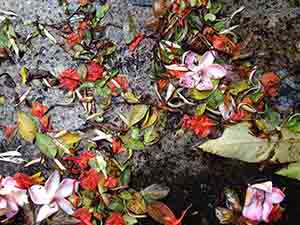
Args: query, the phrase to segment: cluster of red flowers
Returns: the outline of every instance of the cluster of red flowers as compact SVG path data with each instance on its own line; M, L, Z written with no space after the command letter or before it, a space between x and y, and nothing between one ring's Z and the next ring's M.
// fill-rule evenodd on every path
M78 26L77 31L78 32L72 32L66 37L66 41L69 46L72 47L73 47L78 44L83 40L85 32L89 25L88 22L84 21L81 21Z
M215 123L210 119L206 116L192 116L184 115L182 122L182 127L185 129L191 129L197 135L203 138L208 136L211 132L213 127L215 127Z
M75 69L69 68L62 72L59 77L59 80L61 87L67 88L69 91L73 91L80 85L81 81L80 75L78 73ZM97 63L93 61L86 65L87 69L87 74L85 78L83 78L84 81L88 81L95 82L95 81L100 79L103 77L104 69L102 66Z

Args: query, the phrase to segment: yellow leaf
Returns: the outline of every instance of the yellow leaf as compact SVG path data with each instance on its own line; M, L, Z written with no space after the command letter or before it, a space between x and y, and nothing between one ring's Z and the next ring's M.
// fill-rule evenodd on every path
M81 139L81 137L79 133L74 133L68 132L62 136L59 137L58 140L63 143L67 145L72 145L78 143Z
M22 84L26 84L28 76L28 70L24 65L21 69L19 74L20 74L22 80Z
M151 126L157 121L159 114L159 113L155 108L154 110L148 111L148 114L152 113L150 114L152 115L146 116L146 117L144 121L143 120L142 128L146 128Z
M21 137L25 140L32 143L38 131L38 129L35 122L34 121L31 116L28 115L24 112L17 112L17 116L18 130Z

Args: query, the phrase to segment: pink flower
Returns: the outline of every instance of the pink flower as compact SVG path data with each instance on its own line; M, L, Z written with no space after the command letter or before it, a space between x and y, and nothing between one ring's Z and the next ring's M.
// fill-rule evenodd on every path
M273 187L271 181L267 181L269 182L260 183L249 186L247 190L245 204L243 210L243 216L251 220L260 222L261 221L270 222L270 215L272 211L273 207L282 202L285 196L283 192L278 188Z
M17 184L15 180L11 177L7 177L3 179L2 178L0 185L0 217L4 216L6 217L4 220L0 221L0 223L3 223L9 220L15 216L18 212L19 211L19 207L23 207L24 205L28 203L28 199L27 195L26 190L23 190L17 187Z
M40 222L45 219L57 212L59 208L63 210L67 214L71 215L75 212L71 203L64 198L66 198L72 195L72 193L77 191L78 187L78 182L73 179L64 179L60 183L60 175L58 171L54 171L48 179L45 184L45 186L37 185L32 186L29 190L29 193L32 201L37 205L42 205L37 215L36 222Z
M179 84L183 87L190 88L196 88L201 91L213 89L213 84L211 79L220 79L224 77L227 73L226 69L222 66L218 64L214 64L216 53L215 51L208 51L200 58L196 53L190 52L186 52L183 56L182 65L172 65L166 66L167 69L172 70L183 71L187 71L184 76L180 78Z

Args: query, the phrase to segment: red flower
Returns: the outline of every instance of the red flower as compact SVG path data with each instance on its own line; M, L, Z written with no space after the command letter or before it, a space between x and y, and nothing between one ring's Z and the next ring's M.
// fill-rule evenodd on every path
M77 164L78 164L81 169L86 169L88 166L89 160L95 157L96 156L95 153L94 153L90 151L87 151L83 152L80 156L76 157L65 157L64 160L68 160L72 161Z
M245 117L246 115L244 111L242 110L239 111L234 113L230 116L230 120L240 122L238 121L242 121Z
M50 126L50 120L49 116L43 116L43 117L39 119L39 120L41 124L41 128L42 132L49 132L52 128Z
M77 224L80 225L93 225L92 221L91 223L92 215L89 211L89 209L85 208L80 208L76 210L73 215L75 218L81 221L81 224Z
M42 118L47 111L48 111L48 107L38 102L33 102L32 105L31 114L36 117L38 118Z
M75 46L75 45L80 43L81 40L78 34L74 32L73 32L69 34L66 39L67 44L71 47Z
M140 33L138 33L134 38L129 45L129 52L132 52L137 48L140 43L144 38L144 34Z
M66 69L65 71L60 74L59 79L59 83L60 81L61 86L66 88L70 91L74 91L78 86L80 83L80 79L79 75L75 69Z
M107 218L106 223L106 225L125 225L125 222L123 218L122 214L115 212L114 212Z
M203 138L208 136L210 134L211 130L215 125L211 119L204 115L205 116L197 116L189 117L188 115L184 115L182 123L182 127L186 129L192 129L196 135L197 135Z
M112 149L113 153L117 154L123 152L127 150L125 149L127 148L123 147L121 140L114 138L112 142Z
M29 176L23 173L16 173L14 177L13 177L17 184L18 188L25 189L26 189L33 185L34 183L34 181L31 176Z
M118 183L118 179L117 179L113 177L109 176L105 181L104 186L108 188L114 188L116 187Z
M108 86L110 87L113 96L118 96L120 94L120 90L124 91L122 92L127 92L128 90L128 81L127 76L123 75L119 75L115 77L110 81L108 82Z
M274 97L278 95L278 89L280 81L280 78L275 73L271 72L266 72L268 73L263 74L260 80L264 88L265 97L266 96Z
M91 190L95 191L97 187L99 180L100 182L101 176L95 169L90 169L90 170L81 174L80 179L80 186L84 189Z
M87 75L86 80L89 81L95 81L102 78L104 70L104 68L98 64L94 62L90 62L87 66Z

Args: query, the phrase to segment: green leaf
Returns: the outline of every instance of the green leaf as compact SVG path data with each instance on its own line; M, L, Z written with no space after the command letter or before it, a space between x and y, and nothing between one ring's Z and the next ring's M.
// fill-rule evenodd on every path
M109 10L110 8L109 4L106 4L102 5L97 9L96 14L96 22L99 22L103 17L104 19L104 17Z
M124 222L125 220L126 225L133 225L138 223L138 220L134 217L130 216L126 214L123 216Z
M95 87L95 83L93 82L85 82L79 86L78 91L83 90L81 89L94 88Z
M276 163L286 163L291 162L300 161L300 136L290 132L286 129L281 129L281 135L274 135L269 139L271 140L263 139L250 135L248 127L248 123L241 123L226 129L223 134L220 138L214 140L210 140L199 146L203 151L218 155L223 157L237 159L247 162L256 163L264 161L270 161Z
M17 112L17 116L18 130L21 137L25 140L32 143L38 131L38 129L36 124L32 117L27 114L28 113L22 112Z
M276 174L287 177L294 179L300 180L300 162L296 162L298 163L293 163L287 166L289 167L285 168L284 168L276 172Z
M129 128L141 121L145 116L147 113L149 109L150 108L146 105L138 104L139 105L134 105L131 109L131 110L128 115L128 124L127 124Z
M202 116L205 112L207 104L200 104L202 105L198 105L196 108L196 113L194 113L198 116Z
M188 93L189 97L193 98L191 99L200 100L198 101L206 99L211 95L213 91L200 91L194 88L193 88L189 90Z
M96 158L95 159L91 159L89 162L90 167L94 168L95 169L99 172L102 172L105 177L107 177L107 172L106 167L107 169L107 163L103 156L101 154L97 154Z
M128 142L124 144L126 148L134 150L143 150L145 147L143 142L139 140L135 139L130 139L127 141Z
M221 31L225 29L225 21L223 20L221 21L220 21L215 24L214 23L214 27L217 31Z
M22 67L19 74L20 74L22 82L22 84L26 84L28 76L28 69L24 66L22 66Z
M211 21L212 22L216 20L216 16L214 14L210 13L209 13L205 15L204 18L205 21Z
M156 184L152 184L141 191L141 193L146 200L148 201L159 200L165 198L169 194L170 190L170 188L164 185Z
M111 89L106 85L103 87L101 87L97 86L96 89L96 95L99 96L103 97L107 97L111 96Z
M45 155L50 158L55 158L56 155L58 151L58 149L54 142L53 142L52 138L47 135L48 134L37 133L36 138L36 143L40 151Z
M113 199L109 206L108 207L109 209L113 211L122 212L124 210L124 206L121 200L122 199Z
M136 31L136 25L135 20L133 16L129 15L127 19L127 23L124 24L123 29L124 36L125 42L126 44L130 44L135 37L137 32Z
M292 132L299 133L300 131L300 114L296 114L298 115L294 115L291 117L290 118L287 123L287 128Z
M141 194L137 192L133 194L132 199L128 201L127 206L128 209L132 212L137 215L145 214L146 212L146 205L144 200Z
M0 48L8 48L9 46L9 41L6 35L2 33L0 33Z
M216 89L209 98L207 104L208 107L215 109L221 104L224 102L224 96L222 92L218 89Z
M130 182L131 176L131 172L130 168L126 168L122 173L120 177L121 186L122 185L128 185Z
M159 132L153 127L148 127L150 128L145 129L144 136L144 143L145 145L149 145L153 144L159 140L160 136Z
M249 87L248 81L243 80L243 81L234 82L234 83L235 84L231 85L230 90L229 92L234 95L236 96L240 93L250 88Z
M221 11L223 7L221 3L217 2L211 2L209 9L209 12L212 14L217 14Z

